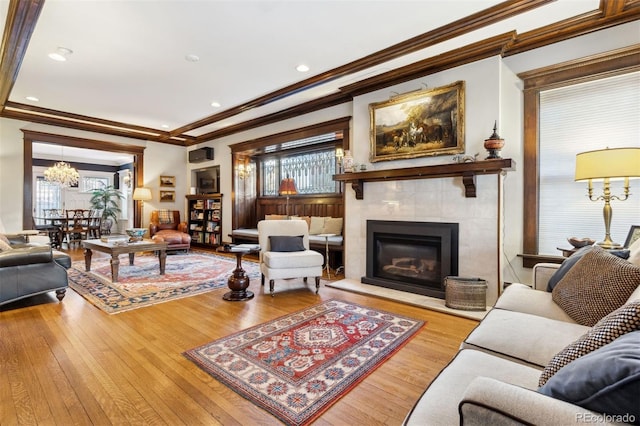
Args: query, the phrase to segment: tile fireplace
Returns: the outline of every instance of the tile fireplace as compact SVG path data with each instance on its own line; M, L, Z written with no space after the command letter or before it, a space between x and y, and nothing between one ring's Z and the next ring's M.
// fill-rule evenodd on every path
M360 280L364 283L445 299L444 277L458 274L458 240L459 228L458 223L367 220L366 229L366 275Z

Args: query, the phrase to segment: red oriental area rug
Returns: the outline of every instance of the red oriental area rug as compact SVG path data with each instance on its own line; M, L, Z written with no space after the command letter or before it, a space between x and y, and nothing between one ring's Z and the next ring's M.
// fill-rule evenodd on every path
M98 308L108 313L113 314L204 293L218 289L228 290L227 285L228 279L236 267L236 258L195 251L185 254L173 254L167 256L164 276L159 274L159 259L153 255L136 255L134 265L129 265L128 258L123 256L120 264L118 283L111 282L110 257L93 258L90 272L86 272L84 261L74 262L68 272L69 286ZM241 265L251 280L260 276L259 265L255 262L245 259Z
M316 419L324 411L397 351L423 326L424 322L355 304L336 300L329 301L242 331L185 352L184 355L208 373L250 401L268 411L289 425L305 425Z

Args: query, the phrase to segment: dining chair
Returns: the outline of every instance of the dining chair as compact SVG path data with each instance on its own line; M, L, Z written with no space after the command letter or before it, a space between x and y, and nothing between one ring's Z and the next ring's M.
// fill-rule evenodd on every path
M63 234L68 246L71 247L72 243L80 243L80 241L86 239L89 231L89 216L90 210L81 209L65 210L66 220L63 226Z
M88 229L88 237L91 238L97 239L101 237L102 209L90 209L90 215Z

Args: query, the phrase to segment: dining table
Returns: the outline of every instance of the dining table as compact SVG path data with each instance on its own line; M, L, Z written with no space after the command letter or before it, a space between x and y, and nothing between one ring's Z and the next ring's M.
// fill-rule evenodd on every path
M68 220L66 216L33 216L34 223L44 224L44 226L49 225L48 229L42 229L43 231L47 231L51 240L51 245L55 247L60 247L62 243L64 235L63 229L64 229L66 225Z

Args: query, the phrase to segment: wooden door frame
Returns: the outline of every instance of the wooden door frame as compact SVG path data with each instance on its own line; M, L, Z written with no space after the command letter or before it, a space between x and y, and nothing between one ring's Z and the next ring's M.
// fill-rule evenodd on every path
M29 229L32 227L33 197L33 143L42 143L61 146L89 149L112 152L124 153L133 155L133 163L135 174L135 187L144 186L144 146L130 145L55 134L26 130L22 130L24 143L23 148L23 221L22 225L23 229ZM142 206L140 201L134 201L134 227L141 227Z

